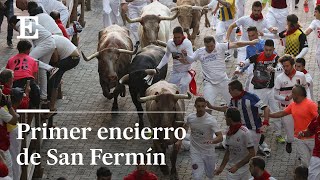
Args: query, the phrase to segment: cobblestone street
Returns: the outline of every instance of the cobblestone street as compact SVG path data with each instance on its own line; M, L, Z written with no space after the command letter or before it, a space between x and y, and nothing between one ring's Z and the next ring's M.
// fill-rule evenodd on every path
M102 149L102 153L137 152L146 152L147 148L152 147L152 141L136 140L101 140L96 136L97 132L100 127L119 127L123 129L127 127L134 127L134 123L138 121L138 115L133 113L114 114L106 113L91 113L88 111L110 111L111 109L113 100L109 100L104 97L99 82L97 59L87 62L81 59L80 64L75 68L64 74L62 87L64 98L58 101L58 111L62 112L54 116L54 122L57 127L66 127L69 129L73 127L91 127L92 131L88 133L87 140L45 140L41 154L42 158L42 165L44 168L44 175L43 179L48 179L53 180L63 176L70 180L91 180L96 178L96 170L101 166L90 166L91 158L91 153L90 149ZM275 136L268 132L266 141L271 149L271 157L266 159L267 165L267 169L276 179L283 180L289 180L293 179L293 170L298 164L295 148L291 154L286 153L284 144L277 144L275 140ZM102 4L101 0L92 0L92 11L86 11L85 18L86 26L80 36L79 49L87 55L95 52L97 48L98 33L102 28ZM58 153L82 153L84 158L84 166L48 166L46 160L49 158L45 155L49 149L57 149ZM313 77L314 87L314 96L315 100L319 100L319 70L316 64L315 59L316 39L313 32L308 38L309 46L309 51L305 58L307 62L307 69ZM6 37L7 21L5 19L1 27L0 40L0 62L1 68L5 66L8 58L17 53L17 49L8 49L6 43ZM188 150L178 154L177 167L178 173L181 180L191 179L191 167L189 154ZM301 1L299 7L294 13L299 15L298 16L304 31L313 19L313 8L307 14L303 12L303 1ZM119 180L136 168L133 166L109 166L113 174L112 179ZM125 98L119 97L119 111L136 111L127 88L127 94ZM203 46L202 40L205 35L214 35L215 31L211 28L204 28L204 17L201 21L200 35L195 42L197 48ZM202 94L202 77L200 65L197 63L195 68L197 72L197 85ZM158 166L148 168L152 171L162 180L168 180L169 176L163 176ZM214 112L213 114L217 119L220 125L225 128L226 124L224 118L223 113ZM235 59L227 62L228 76L235 70ZM187 112L190 113L194 111L193 103L194 97L190 100L185 101ZM217 164L220 165L224 154L224 150L216 149L218 160ZM246 10L246 14L250 14L253 0L247 0ZM174 5L170 0L161 0L167 5L171 7ZM13 43L15 47L18 41L16 37L18 33L14 32ZM277 46L277 53L283 55L283 47ZM216 176L215 179L225 179L226 170L220 176ZM171 24L171 29L179 24L175 19ZM19 9L15 9L16 14L26 14ZM225 103L219 98L216 104ZM119 163L124 164L126 159L122 158ZM65 111L77 111L74 113L62 113ZM168 164L170 165L169 154L167 153ZM145 122L148 126L147 116L145 116ZM102 165L101 161L97 160L98 165ZM211 13L209 13L210 22L212 18ZM171 71L171 62L169 69Z

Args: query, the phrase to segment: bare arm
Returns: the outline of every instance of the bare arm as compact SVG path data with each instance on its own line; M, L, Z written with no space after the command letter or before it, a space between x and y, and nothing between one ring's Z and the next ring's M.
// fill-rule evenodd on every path
M279 118L289 115L289 114L284 111L280 111L275 113L270 113L269 116L269 118Z
M227 148L225 152L223 160L220 165L220 166L216 171L215 169L215 174L218 175L221 173L227 164L229 160L230 152L228 148Z
M236 27L237 27L237 26L236 22L235 22L231 24L228 28L226 36L226 39L229 43L231 32L232 34L232 30Z
M226 112L226 111L228 107L226 106L215 106L211 105L208 101L207 103L207 107L210 109L211 109L222 112Z
M304 33L305 33L306 37L307 36L313 31L311 28L307 28L309 29L306 29Z
M216 137L217 138L215 138L211 141L210 142L211 144L215 144L219 143L223 141L223 137L222 132L217 132L215 133Z
M267 106L263 109L264 113L264 119L268 121L269 121L270 108Z
M244 47L245 46L250 45L254 45L258 43L260 41L257 39L250 41L245 41L231 42L229 44L229 49L236 48Z

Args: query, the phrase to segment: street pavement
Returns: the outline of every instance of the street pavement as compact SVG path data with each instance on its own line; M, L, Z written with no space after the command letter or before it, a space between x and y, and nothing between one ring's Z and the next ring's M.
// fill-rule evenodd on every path
M146 152L147 148L152 147L152 141L138 140L101 140L95 135L100 127L134 127L134 123L138 121L138 114L130 113L118 114L102 113L90 113L87 111L110 111L112 106L112 100L107 100L102 94L97 69L97 60L93 59L92 61L88 62L81 60L77 67L64 74L63 81L63 99L58 101L58 111L62 112L54 117L54 122L57 127L91 127L92 131L88 133L87 140L48 140L44 141L42 152L42 165L44 168L44 175L43 179L56 179L62 176L69 180L73 179L76 180L95 179L96 175L96 170L102 165L102 161L97 160L98 166L90 166L91 154L89 149L102 149L103 153L137 152ZM299 164L295 148L291 154L285 153L285 144L277 144L270 128L266 140L272 150L271 157L266 159L267 165L267 170L276 178L282 180L288 180L293 179L293 172L295 167ZM102 1L94 0L92 3L92 11L86 12L85 17L87 24L80 36L79 49L87 55L95 52L97 48L98 33L102 28ZM46 154L49 149L57 149L58 153L82 153L84 158L84 165L80 166L61 166L57 165L51 166L47 165L48 158ZM314 90L315 100L319 100L319 70L315 62L315 58L316 39L313 33L308 37L309 45L309 51L306 56L307 64L307 69L314 78ZM180 180L191 179L191 164L188 150L180 153L176 164ZM1 68L4 67L9 57L17 53L17 49L8 49L6 43L6 19L1 27L0 42L0 62ZM133 166L122 166L108 166L113 174L112 179L116 180L121 179L136 168ZM294 11L298 16L303 29L306 29L313 19L313 9L307 14L303 12L302 4L301 3L299 9ZM201 34L196 38L195 45L197 48L203 46L202 40L205 35L214 35L215 31L211 28L204 28L204 18L201 19ZM128 92L125 98L119 98L119 103L120 111L136 111ZM196 81L201 94L202 91L202 77L199 62L195 67L197 74ZM222 128L226 128L223 113L214 112L213 114L217 119ZM149 169L158 175L159 179L170 179L162 174L157 166L149 167ZM194 97L190 100L185 101L186 105L187 113L194 112L193 101L194 103ZM235 68L235 62L232 58L227 64L229 78ZM218 166L221 162L225 151L217 149ZM247 15L250 11L253 0L248 0L246 4L246 13ZM225 179L226 170L220 175L215 177L215 179ZM283 48L279 44L277 49L279 54L283 54ZM174 4L168 0L161 0L170 7ZM13 43L15 47L18 41L15 37L18 35L15 31ZM179 24L175 19L171 25L172 28ZM217 105L224 103L220 97L216 102ZM16 14L27 14L15 8ZM75 113L62 113L65 111L75 111ZM124 164L125 160L121 159L119 164ZM145 115L145 122L148 126L147 118ZM173 64L169 63L169 70ZM243 82L244 77L240 78ZM167 152L167 161L169 156ZM167 162L170 167L170 161ZM80 113L86 111L88 113ZM170 70L168 74L170 77Z

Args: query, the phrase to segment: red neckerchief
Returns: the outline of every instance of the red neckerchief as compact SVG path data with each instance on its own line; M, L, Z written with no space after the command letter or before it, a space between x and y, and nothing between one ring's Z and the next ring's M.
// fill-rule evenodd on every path
M291 80L296 73L296 70L294 68L289 75L287 75L290 79Z
M61 20L60 19L56 19L58 20L55 20L56 24L63 24Z
M261 12L258 16L259 17L255 17L252 13L250 16L250 19L251 17L254 21L258 21L263 19L263 16Z
M292 34L297 30L301 27L300 26L296 26L296 27L288 29L284 34L286 36L288 36Z
M305 74L309 73L307 71L307 70L304 69L302 72Z
M233 135L239 130L242 125L241 123L237 123L239 124L232 125L230 126L228 132L227 131L227 136L229 136Z
M11 93L11 87L6 84L4 84L0 83L2 85L3 85L4 88L2 89L2 93L6 95L10 95Z
M272 54L270 57L266 57L264 51L262 52L258 55L258 61L261 62L269 61L273 61L277 55L276 54Z
M176 44L175 42L176 47L177 46L181 45L186 37L184 35L182 38L182 41Z
M240 95L235 97L232 97L231 100L238 100L242 98L246 92L247 91L242 91Z
M254 180L270 180L268 179L272 176L266 171L264 171L262 175L259 177L254 177Z

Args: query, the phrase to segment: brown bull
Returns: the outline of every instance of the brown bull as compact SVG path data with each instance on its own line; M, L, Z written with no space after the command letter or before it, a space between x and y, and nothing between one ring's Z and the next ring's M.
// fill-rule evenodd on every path
M200 26L200 21L203 14L205 14L205 25L206 27L210 27L210 25L209 21L207 17L207 10L203 6L207 5L209 2L209 0L177 0L176 5L177 3L177 7L172 8L171 11L178 11L178 20L181 26L187 34L189 39L192 43L193 45L197 34L201 32L199 30ZM189 33L190 29L192 29L192 34Z
M150 124L153 128L157 127L168 128L172 127L177 128L182 126L184 122L184 114L185 108L184 99L190 99L192 95L188 94L189 95L179 94L179 89L176 85L169 83L165 81L160 81L149 87L146 91L146 97L140 98L140 102L146 102L146 111L160 111L160 113L147 113ZM153 140L154 149L156 153L166 153L166 148L170 145L174 145L177 141L172 131L169 134L170 140L164 140L164 133L158 133L159 140ZM176 169L176 162L178 151L176 147L174 147L170 156L171 164L172 165L171 170L170 179L179 179ZM160 166L161 171L165 174L169 174L169 169L167 165L163 165L165 166Z
M82 53L84 60L88 61L96 57L98 60L98 68L100 83L103 91L103 95L109 99L115 98L114 99L112 110L118 110L117 98L119 94L123 97L125 96L125 86L117 82L121 78L128 73L128 69L130 64L132 55L136 53L133 50L133 46L132 42L130 38L128 29L121 27L117 25L112 25L99 32L99 42L97 52L89 56L88 58ZM111 88L115 88L113 92L109 93Z

